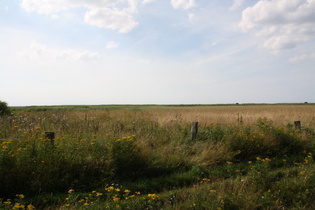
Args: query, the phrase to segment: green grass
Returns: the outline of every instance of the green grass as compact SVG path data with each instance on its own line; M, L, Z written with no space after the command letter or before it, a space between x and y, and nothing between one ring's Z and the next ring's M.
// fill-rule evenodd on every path
M266 118L261 118L250 124L229 123L225 124L209 123L200 126L197 139L191 142L190 123L176 118L173 122L160 123L151 110L159 108L155 106L151 107L123 106L118 109L92 109L88 106L81 106L68 111L62 107L45 110L15 110L15 115L0 118L0 184L1 209L31 208L30 204L39 209L102 209L106 208L139 209L309 209L315 208L315 170L313 156L315 148L315 133L313 128L305 127L298 129L291 125L281 126ZM55 131L56 137L53 145L44 135L44 131Z

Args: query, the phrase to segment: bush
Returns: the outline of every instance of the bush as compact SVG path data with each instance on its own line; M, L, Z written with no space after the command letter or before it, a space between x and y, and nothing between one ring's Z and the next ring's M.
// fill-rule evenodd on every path
M0 116L9 115L11 114L11 112L9 108L10 107L8 107L6 102L0 101Z

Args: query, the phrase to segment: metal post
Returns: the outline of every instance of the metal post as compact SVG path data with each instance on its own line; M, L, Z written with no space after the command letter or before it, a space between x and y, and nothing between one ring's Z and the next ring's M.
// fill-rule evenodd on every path
M52 147L54 147L54 143L55 133L53 132L45 132L45 137L46 139L50 139L50 144L51 142Z
M295 128L300 129L301 129L301 122L299 121L294 121Z

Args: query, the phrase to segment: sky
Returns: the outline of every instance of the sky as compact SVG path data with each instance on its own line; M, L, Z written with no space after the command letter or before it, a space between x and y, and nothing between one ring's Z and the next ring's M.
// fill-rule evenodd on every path
M294 103L315 102L315 0L124 0L0 0L0 100L7 102L9 106L52 105L137 104L204 104L245 103Z

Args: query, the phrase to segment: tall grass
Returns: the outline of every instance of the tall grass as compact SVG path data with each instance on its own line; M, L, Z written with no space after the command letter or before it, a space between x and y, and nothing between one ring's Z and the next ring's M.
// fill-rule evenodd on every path
M0 189L1 207L10 209L17 203L27 208L27 203L42 208L48 207L55 208L129 208L134 209L147 208L184 209L188 208L197 209L308 208L314 207L315 192L313 188L315 183L313 154L315 149L314 114L315 106L305 105L303 106L250 106L208 107L204 106L182 107L161 106L125 107L108 110L104 109L79 111L49 110L31 111L15 110L15 115L0 118ZM191 141L190 126L192 121L199 121L200 126L197 140ZM44 131L54 131L56 135L54 146L45 137ZM294 120L301 120L303 128L297 129L292 125ZM21 194L27 197L21 199Z

